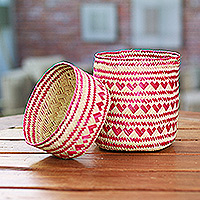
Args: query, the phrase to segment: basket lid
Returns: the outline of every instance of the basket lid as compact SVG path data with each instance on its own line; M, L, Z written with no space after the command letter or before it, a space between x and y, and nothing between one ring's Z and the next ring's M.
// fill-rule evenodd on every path
M110 97L107 89L100 81L70 63L65 61L61 61L52 66L50 69L46 71L36 85L31 95L27 104L23 120L23 129L26 142L31 145L46 151L58 157L65 159L77 157L85 153L89 149L96 139L105 121L110 104Z

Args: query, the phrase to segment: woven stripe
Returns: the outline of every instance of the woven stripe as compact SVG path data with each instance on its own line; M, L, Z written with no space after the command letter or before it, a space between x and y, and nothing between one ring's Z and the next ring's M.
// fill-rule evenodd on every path
M89 101L83 100L84 101L87 103L80 108L84 110L82 111L81 115L77 109L76 111L78 115L79 119L79 121L75 124L74 124L75 126L70 134L71 144L68 139L62 139L62 144L57 145L56 148L50 150L55 154L59 154L65 151L65 149L72 147L76 142L81 135L84 130L81 126L85 127L90 119L91 113L92 112L94 108L94 103L90 108ZM92 102L95 102L95 98L96 92L94 87L94 91L91 95L90 91L91 89L91 84L89 78L88 81L88 86L87 84L86 86L87 82L81 83L82 86L80 90L80 96L82 92L83 94L83 86L84 84L87 88L88 87L86 99L92 98ZM81 75L80 77L83 81L83 77ZM58 137L60 137L59 135Z
M24 124L26 124L26 120L25 119L29 120L27 123L30 125L29 128L29 130L32 136L31 138L29 134L29 139L31 142L35 142L35 120L37 116L38 112L38 110L46 95L48 90L50 89L50 84L51 84L50 80L53 79L53 80L59 77L62 73L63 67L60 68L60 74L57 74L58 70L56 67L52 70L49 70L41 79L36 86L33 93L32 94L26 108L25 116L24 117ZM29 115L33 117L32 121L31 119L30 121L29 118L27 118L27 115ZM44 84L47 83L46 85ZM66 69L68 69L67 67ZM36 105L37 103L37 107ZM32 140L34 141L31 141Z
M152 97L151 99L139 99L128 97L130 98L124 98L122 99L119 95L119 97L116 95L111 97L112 102L119 102L134 103L157 103L161 101L171 101L170 105L171 104L172 104L176 103L177 98L179 97L179 92L173 96L169 97L155 97L157 98Z

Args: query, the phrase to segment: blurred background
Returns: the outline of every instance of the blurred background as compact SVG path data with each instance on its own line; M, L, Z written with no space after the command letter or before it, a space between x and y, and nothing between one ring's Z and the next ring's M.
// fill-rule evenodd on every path
M125 48L149 48L168 49L177 51L182 54L182 60L180 80L181 84L181 110L200 111L200 4L200 0L92 0L42 0L38 1L32 0L0 0L0 116L10 115L23 113L27 100L34 85L47 68L56 62L63 60L67 60L82 68L92 74L92 65L94 53L98 51L111 50L115 50Z

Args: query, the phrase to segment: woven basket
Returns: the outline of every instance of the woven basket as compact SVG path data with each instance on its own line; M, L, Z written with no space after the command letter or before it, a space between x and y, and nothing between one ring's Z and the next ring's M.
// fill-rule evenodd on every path
M37 84L28 102L25 112L23 122L24 135L27 143L31 145L46 151L58 157L65 159L79 156L85 153L88 148L92 145L103 125L109 108L110 98L107 90L100 81L73 65L67 62L59 62L50 68L42 77Z
M168 146L174 141L176 136L179 105L179 77L180 53L161 50L119 50L121 51L107 52L100 52L95 54L94 63L94 76L96 77L104 83L110 92L111 98L111 104L106 121L101 132L96 142L102 148L110 150L141 151L148 151L159 150Z

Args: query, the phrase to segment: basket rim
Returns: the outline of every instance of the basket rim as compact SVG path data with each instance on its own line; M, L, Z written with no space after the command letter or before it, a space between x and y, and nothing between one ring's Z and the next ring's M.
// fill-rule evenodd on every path
M164 61L178 59L178 61L181 57L181 55L179 52L175 51L168 50L162 49L134 49L130 48L132 49L122 49L110 51L100 51L95 53L94 56L94 61L97 57L97 59L111 60L110 61L114 60L119 61L132 61L145 60L149 60L153 61L160 60ZM150 56L147 54L154 54L154 56ZM155 57L156 53L159 56ZM128 55L123 55L126 54Z
M77 83L76 85L74 91L74 93L72 97L69 105L63 118L60 122L57 128L44 140L40 142L31 142L27 139L26 135L30 134L28 133L27 132L25 136L25 132L24 130L25 139L26 143L32 146L34 146L36 147L41 145L50 140L61 127L64 121L65 121L65 117L67 116L67 113L69 113L69 109L73 103L74 95L75 97L75 92L77 88ZM47 74L47 73L51 72L51 70L55 67L63 65L67 65L73 68L75 75L76 79L76 83L77 82L78 72L77 67L71 63L67 61L62 61L58 62L53 65L46 71L45 72L42 76L38 81L30 97L30 100L35 94L36 90L38 87L42 82L44 78ZM26 111L29 106L30 106L30 102L28 101L25 111L24 118L23 116L23 121L26 117ZM23 123L23 128L25 131L25 124Z

